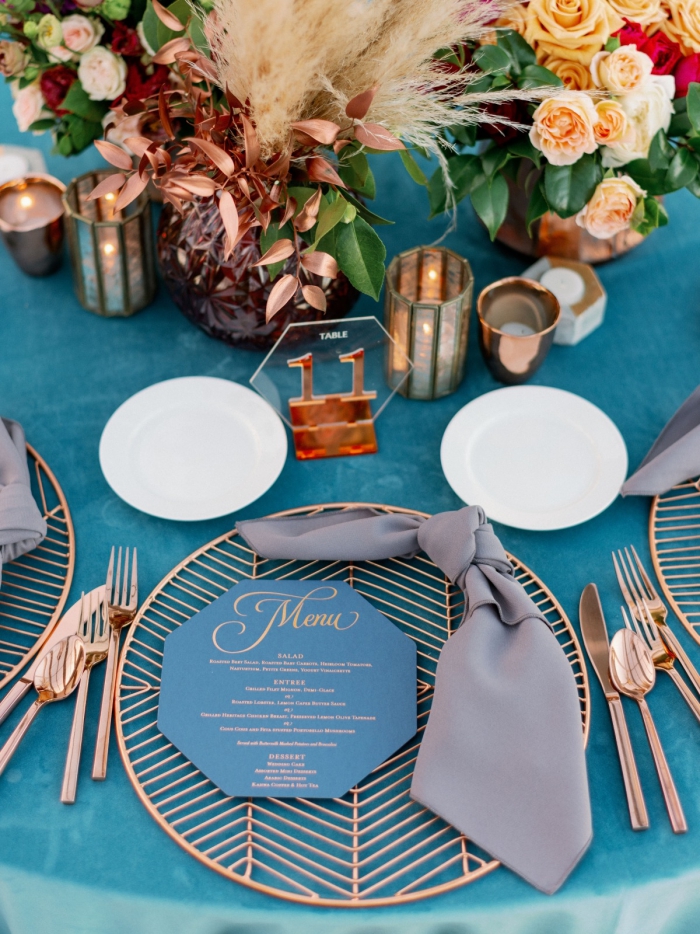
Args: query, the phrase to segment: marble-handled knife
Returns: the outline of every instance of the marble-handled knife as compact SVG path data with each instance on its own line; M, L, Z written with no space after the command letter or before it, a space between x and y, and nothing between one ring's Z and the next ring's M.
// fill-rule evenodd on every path
M580 601L580 624L584 643L592 665L599 680L609 706L620 762L630 815L631 825L635 831L649 828L649 820L620 696L618 692L612 684L609 673L609 641L603 612L596 584L591 583L584 589Z
M77 634L80 624L80 613L81 601L79 600L66 611L52 631L28 668L17 682L10 689L0 702L0 725L14 708L33 686L34 673L42 657L59 642L68 636ZM102 597L104 590L104 584L94 589L98 602Z

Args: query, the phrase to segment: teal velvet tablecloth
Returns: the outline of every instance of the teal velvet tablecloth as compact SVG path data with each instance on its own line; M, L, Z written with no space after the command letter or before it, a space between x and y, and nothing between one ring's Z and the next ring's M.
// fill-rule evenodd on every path
M179 848L144 811L126 777L114 743L105 784L90 781L90 755L83 757L78 804L67 808L57 800L73 704L55 704L43 713L0 781L0 934L390 934L696 934L700 929L700 728L664 678L651 700L691 829L677 838L670 829L636 709L628 712L652 825L645 834L631 832L609 719L598 683L592 683L592 726L588 754L595 834L591 849L557 895L544 897L505 869L452 893L399 908L352 910L312 909L259 894L216 875ZM21 420L32 444L45 456L66 492L76 526L77 558L71 601L103 579L110 544L133 544L139 547L141 593L144 597L171 568L195 548L232 527L234 520L321 501L369 500L434 512L461 505L443 478L439 458L440 437L454 413L473 398L498 386L484 368L473 331L466 378L454 396L427 404L396 398L378 424L378 455L301 463L290 457L278 481L263 498L236 516L192 524L166 522L141 514L118 499L104 481L98 465L98 441L107 418L127 397L156 381L184 375L211 375L246 383L261 359L258 354L233 350L208 338L183 318L162 289L151 307L129 320L103 320L82 310L74 296L67 262L53 278L30 279L18 271L4 250L0 250L0 414ZM578 347L554 347L533 383L574 391L602 408L620 427L635 467L669 416L700 381L700 203L685 193L667 199L672 223L626 257L598 270L609 295L606 323ZM588 581L597 580L609 618L616 618L619 601L610 561L610 549L632 542L647 556L648 499L618 500L606 513L581 526L559 532L529 533L498 526L503 543L549 584L576 625L579 594ZM378 160L379 211L398 222L383 231L390 254L439 237L445 221L427 222L426 194L408 180L397 158ZM496 278L521 272L527 264L524 258L490 243L465 204L446 243L471 261L478 290ZM49 141L17 133L5 88L0 96L0 142L38 145L48 153ZM49 170L66 181L96 163L94 154L68 160L48 158ZM95 673L85 747L93 745L102 671ZM358 313L381 313L372 300L362 299ZM681 638L698 665L700 651L683 633ZM19 716L0 727L1 741Z

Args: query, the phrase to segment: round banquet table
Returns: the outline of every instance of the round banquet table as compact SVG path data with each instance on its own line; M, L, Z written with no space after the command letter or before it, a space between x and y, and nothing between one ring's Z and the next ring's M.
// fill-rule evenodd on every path
M651 701L688 820L690 832L678 838L671 833L637 710L626 707L652 827L636 835L630 828L610 720L598 682L591 675L592 719L588 756L595 839L582 861L555 897L543 896L503 867L464 888L405 906L350 910L306 907L249 890L214 873L177 846L144 811L122 767L113 737L106 783L93 783L89 776L103 672L97 669L92 686L77 804L67 808L58 799L73 704L52 704L34 726L0 781L0 934L299 934L623 934L696 934L700 927L700 731L690 712L662 678ZM246 383L262 359L257 353L231 349L207 337L181 316L162 287L152 306L130 319L102 319L83 310L74 296L68 262L53 277L32 279L19 272L4 249L0 249L0 414L21 421L32 444L48 461L67 495L76 528L77 560L70 602L103 580L111 544L138 545L142 600L170 569L197 547L230 529L236 520L317 502L370 500L434 513L462 505L441 474L439 451L442 433L456 411L475 397L498 387L480 358L473 320L466 378L456 393L435 403L396 398L378 422L378 454L299 463L290 455L278 481L262 498L238 514L207 522L179 523L148 517L120 501L104 481L98 462L98 439L109 416L128 396L157 381L185 375L209 375ZM668 418L700 380L700 204L684 191L667 199L671 223L630 254L598 270L609 297L605 324L576 347L555 346L532 382L576 392L603 409L619 425L635 468ZM610 560L610 550L633 542L647 560L648 498L618 499L604 514L576 528L543 534L495 526L503 544L550 585L577 628L579 595L588 581L597 581L609 622L618 621L619 598ZM412 183L393 154L376 160L379 212L396 220L396 226L382 228L389 255L441 236L445 220L428 221L426 192ZM522 273L527 259L488 241L468 204L462 204L457 228L444 242L472 262L477 291L496 278ZM48 156L51 140L17 132L5 87L0 94L0 143L41 146L51 172L65 181L100 162L92 151L70 159ZM381 315L381 307L364 296L353 313ZM676 630L698 666L700 651L676 623ZM19 717L18 709L0 729L1 742Z

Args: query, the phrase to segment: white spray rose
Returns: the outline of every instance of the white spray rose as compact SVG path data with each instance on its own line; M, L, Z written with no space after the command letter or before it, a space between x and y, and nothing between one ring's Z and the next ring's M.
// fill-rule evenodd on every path
M83 88L91 100L114 100L122 95L126 86L127 67L123 59L102 46L97 46L81 56L78 68L78 76Z
M627 115L629 131L628 136L617 145L603 148L602 161L604 167L620 167L635 159L646 158L653 138L660 128L667 131L673 114L672 101L675 89L675 81L673 76L660 76L652 75L641 89L621 96L619 100L620 105Z

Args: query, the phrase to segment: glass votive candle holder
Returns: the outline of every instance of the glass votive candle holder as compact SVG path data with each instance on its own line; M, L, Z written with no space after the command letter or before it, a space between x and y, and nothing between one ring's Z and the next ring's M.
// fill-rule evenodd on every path
M99 183L114 172L110 169L89 172L73 180L64 194L65 218L76 294L83 308L103 316L128 316L147 306L155 295L157 283L156 279L150 201L145 192L123 210L114 211L118 193L112 192L92 201L87 198Z
M8 250L20 269L29 275L36 276L49 275L58 269L62 261L64 232L62 195L67 189L61 181L47 174L37 173L8 181L0 186L0 233Z
M480 344L483 357L491 373L497 380L509 384L523 383L531 377L543 362L554 340L554 333L560 317L560 305L554 294L536 281L520 277L509 277L495 282L482 290L477 301Z
M388 266L385 290L385 326L396 345L387 343L386 376L389 385L407 398L429 400L453 393L464 377L473 286L473 275L468 261L445 247L417 247L397 255ZM414 368L406 379L408 364L406 356L413 362Z

